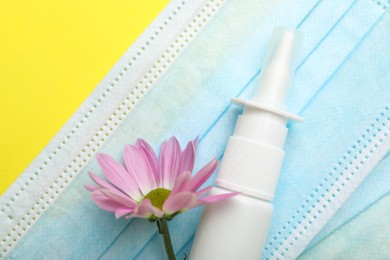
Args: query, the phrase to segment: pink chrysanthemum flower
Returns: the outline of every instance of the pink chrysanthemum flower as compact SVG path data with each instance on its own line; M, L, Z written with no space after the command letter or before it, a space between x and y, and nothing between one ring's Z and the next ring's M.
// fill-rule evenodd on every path
M104 154L97 154L97 160L108 182L102 179L93 173L89 175L98 186L84 185L92 194L92 199L100 208L115 213L116 219L123 216L127 218L136 217L146 218L150 220L169 219L182 212L201 205L216 202L233 196L238 193L232 193L208 196L203 196L211 187L198 190L212 174L218 165L218 159L213 159L192 177L197 139L188 143L183 152L177 139L173 136L161 145L159 159L149 144L142 139L138 139L135 145L126 145L124 151L124 166L116 161L111 156Z

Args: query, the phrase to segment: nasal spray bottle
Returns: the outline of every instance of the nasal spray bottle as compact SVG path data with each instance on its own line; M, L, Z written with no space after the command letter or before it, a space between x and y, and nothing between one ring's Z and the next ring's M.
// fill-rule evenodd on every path
M299 58L299 52L303 37L302 33L293 28L285 27L275 27L267 51L260 78L260 85L254 96L250 100L235 98L231 101L245 106L243 114L238 118L233 136L230 137L221 163L219 172L215 181L216 187L212 188L210 194L221 194L234 191L242 193L224 201L205 207L198 228L191 251L190 260L246 260L259 259L263 250L272 216L273 207L271 203L273 199L284 156L283 149L288 130L286 126L287 119L291 119L302 122L302 118L287 112L285 106L286 95Z

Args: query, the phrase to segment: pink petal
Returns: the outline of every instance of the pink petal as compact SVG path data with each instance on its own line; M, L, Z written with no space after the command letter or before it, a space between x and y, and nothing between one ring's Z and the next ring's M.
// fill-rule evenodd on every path
M188 184L190 183L191 176L191 172L187 171L183 173L177 178L173 188L171 192L172 195L176 193L182 192L183 191L187 191Z
M124 192L136 200L142 198L142 197L137 186L137 184L133 177L129 174L123 166L114 160L111 156L104 154L99 154L96 156L99 164L102 169L105 176L109 181Z
M197 197L199 197L207 193L207 192L211 190L212 186L210 186L205 188L201 190L200 190L195 193Z
M194 139L193 143L195 150L199 142L199 136L198 136Z
M200 202L203 204L209 204L217 202L235 196L239 194L241 194L241 192L233 192L231 193L230 193L214 195L207 196L198 200Z
M115 212L115 216L117 219L123 216L132 214L134 211L134 209L126 208L118 208Z
M189 142L186 147L182 154L181 159L179 174L185 171L189 171L192 172L194 166L195 156L195 149L194 144L193 142Z
M143 151L145 155L148 159L150 166L154 175L157 186L161 186L161 184L158 166L158 159L153 149L149 144L149 143L142 139L138 139L136 143L136 146Z
M144 199L141 203L137 205L137 206L134 210L133 214L130 215L130 217L137 217L148 218L154 215L160 218L163 217L164 213L164 212L152 205L151 201L148 199Z
M181 193L177 193L169 196L167 200L165 202L163 206L164 211L169 214L173 214L177 212L182 210L183 211L191 208L196 201L196 197L194 193L188 192L183 192Z
M149 160L142 150L140 150L134 146L130 145L126 145L124 152L124 161L128 172L135 178L139 188L144 195L145 195L157 187L152 167L149 162Z
M99 189L99 187L91 185L84 185L84 186L88 191L92 192Z
M194 192L204 183L208 180L215 170L218 164L218 160L216 158L212 160L200 170L199 171L192 179L189 185L188 190Z
M125 206L129 208L133 208L137 206L137 204L129 197L128 197L121 192L116 190L101 189L101 192L110 199Z
M162 144L160 150L160 175L161 173L163 187L168 188L166 189L171 189L179 173L180 162L181 158L181 149L177 139L174 135L167 141Z
M116 190L117 188L112 185L101 178L95 174L91 172L89 172L89 175L94 182L100 187L106 189L111 189L109 190L113 189Z
M122 202L119 200L130 201L133 203L133 208L135 205L135 203L132 198L129 197L120 190L102 179L94 173L90 172L89 174L92 179L95 183L99 185L100 186L96 188L101 190L103 194L109 197L113 200L123 204L124 205L125 205L129 202ZM110 193L105 192L106 190L110 191ZM112 195L110 197L110 194L114 194ZM118 196L120 199L117 199Z
M123 205L112 200L103 194L102 194L100 190L95 190L97 191L92 192L91 196L96 205L103 209L107 211L114 212L119 208L122 208L123 206Z

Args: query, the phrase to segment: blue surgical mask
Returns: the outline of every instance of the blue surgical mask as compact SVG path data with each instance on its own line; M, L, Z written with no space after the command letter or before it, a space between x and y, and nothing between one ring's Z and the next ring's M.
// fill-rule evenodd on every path
M299 260L314 259L351 259L357 256L361 259L388 259L390 254L389 241L390 226L388 224L388 220L385 216L390 216L390 195L389 193L377 202L342 226L337 230L320 242L314 247L308 250L300 256Z
M387 192L386 179L390 174L375 167L384 158L389 148L389 89L385 87L389 81L387 52L389 15L372 1L280 1L276 2L207 0L201 1L172 1L166 9L122 58L67 124L1 199L0 246L0 257L45 259L62 258L95 258L160 259L164 249L154 226L144 220L116 220L112 214L102 211L94 205L83 185L90 182L87 172L102 174L93 156L98 152L108 153L120 160L124 144L133 143L139 136L147 140L156 148L161 142L173 134L184 142L200 135L196 161L198 167L213 157L222 157L225 145L241 109L229 103L232 97L250 97L257 83L266 46L274 26L287 25L299 27L305 35L302 57L288 101L290 111L306 118L303 124L290 124L289 138L286 144L286 156L275 198L275 212L263 258L292 258L298 256L310 243L325 233L319 233L326 223L330 232ZM174 249L179 257L189 252L201 209L196 209L181 215L170 222ZM361 183L358 191L364 199L358 204L344 202ZM338 209L346 211L343 216L334 215Z

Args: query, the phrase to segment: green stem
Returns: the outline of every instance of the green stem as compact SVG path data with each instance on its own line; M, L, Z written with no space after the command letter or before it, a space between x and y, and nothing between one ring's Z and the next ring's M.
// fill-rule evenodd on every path
M163 237L165 248L168 259L169 260L176 260L169 232L167 221L166 219L159 219L158 221L157 219L157 224L159 232Z

